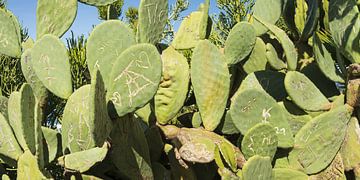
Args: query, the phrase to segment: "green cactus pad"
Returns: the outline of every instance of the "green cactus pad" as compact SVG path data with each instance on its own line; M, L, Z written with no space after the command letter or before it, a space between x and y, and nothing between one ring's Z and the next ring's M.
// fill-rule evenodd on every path
M44 139L42 129L42 123L44 119L44 114L41 108L41 103L37 102L35 105L34 110L34 132L35 140L34 145L35 143L35 154L34 154L37 159L40 169L44 169L45 165L45 156L46 156L44 152Z
M340 50L343 55L352 62L356 63L360 62L360 51L357 50L360 49L359 40L360 26L359 13L358 3L354 0L345 1L343 0L330 0L329 3L329 24L332 36L334 42Z
M271 160L272 160L274 156L277 149L278 141L278 140L275 129L269 124L267 123L259 123L247 131L241 143L241 149L246 159L248 159L254 155L269 156Z
M55 1L57 0L38 0L37 4L36 15L36 27L37 31L36 33L37 39L41 39L45 34L51 34L60 38L70 27L73 23L75 19L77 12L77 4L78 4L77 0Z
M284 81L286 90L288 93L293 102L301 108L308 111L320 111L329 110L331 106L330 102L327 99L320 91L312 82L311 80L307 78L304 74L294 71L289 71L287 73Z
M286 168L274 168L273 171L274 179L277 180L290 180L288 179L295 180L308 180L309 178L306 174L300 171L292 169Z
M19 92L13 92L10 96L8 106L9 123L12 128L17 139L19 143L24 150L30 150L34 155L36 150L35 145L35 137L34 130L35 132L34 121L34 116L35 98L32 90L29 84L24 83Z
M97 147L82 151L69 154L59 158L58 160L59 162L64 168L77 171L81 173L82 173L89 170L93 165L104 160L108 152L109 148L107 143L106 143L101 147Z
M0 54L2 54L13 57L18 58L21 56L21 49L20 30L19 24L17 21L15 16L9 11L0 8Z
M130 47L122 53L115 63L111 73L111 85L108 96L114 105L119 116L122 116L139 108L147 104L153 97L156 93L160 82L162 69L161 58L155 46L148 44L139 44Z
M346 135L344 141L340 150L340 153L343 159L344 165L346 171L349 171L355 168L357 168L360 162L360 129L358 119L354 117L352 117L348 125Z
M256 16L255 18L267 28L271 31L270 32L274 34L281 44L282 47L284 51L285 57L286 55L287 66L289 70L296 70L298 58L298 54L295 47L294 43L291 40L287 35L286 32L276 26L269 23L263 20Z
M277 52L274 47L271 43L267 43L266 46L266 56L268 63L269 61L270 66L276 70L282 70L287 68L287 65L280 59L279 58Z
M295 2L294 0L295 6L294 22L296 26L297 31L300 35L303 31L305 26L307 16L308 6L307 2L304 0L296 0Z
M345 175L344 168L344 166L342 158L340 154L337 154L328 167L319 173L314 175L312 175L311 174L310 179L332 179L341 180L345 180L347 179Z
M231 134L236 134L240 133L239 131L234 124L232 118L231 119L231 114L229 110L228 109L225 113L225 116L222 123L219 125L220 131L224 134L230 135Z
M258 71L265 70L267 66L266 47L265 43L264 42L261 38L256 38L256 43L247 61L244 63L243 68L245 72L249 74L250 73Z
M25 50L30 49L34 46L35 43L34 40L30 37L24 42L23 42L21 46L22 46L23 51L27 51Z
M192 126L193 128L197 128L201 127L202 122L201 117L199 112L195 112L192 117L191 124L192 122Z
M194 90L195 96L199 109L204 127L208 130L212 131L218 126L224 113L225 108L229 94L230 84L230 76L226 61L224 56L220 52L217 47L207 40L201 40L198 44L194 51L191 64L191 79Z
M49 177L46 177L43 173L38 165L38 163L36 157L29 151L25 151L19 158L17 168L18 166L17 173L17 179L49 179Z
M233 171L235 172L237 169L237 160L236 153L234 147L231 143L227 141L224 141L217 144L217 146L218 146L222 156L225 161L232 170Z
M142 43L146 43L155 44L159 42L161 40L163 31L167 21L168 15L168 0L141 0L140 2L138 20L139 25L138 23L139 42Z
M292 147L293 143L293 135L291 131L290 127L286 119L285 113L281 107L276 102L276 101L264 92L257 89L249 89L239 92L234 95L230 109L231 116L235 125L240 131L244 136L248 130L254 126L259 123L269 123L275 128L278 139L278 146L283 148Z
M44 35L41 39L37 41L31 51L31 58L32 66L37 76L46 88L48 89L57 96L61 98L66 99L72 94L72 83L71 78L70 65L68 56L66 48L60 39L52 35Z
M243 179L245 180L249 179L254 180L267 180L272 179L272 170L271 161L269 157L263 157L258 155L254 155L256 156L251 157L245 164L242 170Z
M32 66L31 49L28 49L22 54L21 59L21 66L22 72L26 80L30 85L33 90L35 95L38 100L40 100L46 97L48 93L47 89L46 88L42 83L38 77L36 75Z
M11 180L9 176L5 174L2 174L1 179L4 180Z
M280 101L284 99L288 96L284 85L285 74L279 72L271 71L260 71L249 74L246 77L242 82L239 88L238 92L248 89L256 88L257 89L264 91L278 101Z
M90 109L89 105L90 91L91 88L90 85L85 85L80 88L73 93L68 100L65 106L62 121L62 142L63 152L66 153L66 149L72 153L81 151L89 149L95 147L95 143L93 138L92 130L94 129L93 124L90 119Z
M0 136L1 134L0 142L1 146L0 147L0 158L5 161L8 165L16 166L16 162L21 154L23 153L16 139L10 126L4 116L0 113Z
M7 122L8 120L8 98L4 97L5 96L0 96L0 112L4 117Z
M303 127L300 130L295 137L295 143L294 148L291 152L294 158L288 158L297 160L304 169L307 174L313 174L318 172L326 168L331 162L337 153L345 137L347 124L349 122L352 112L353 108L347 105L344 105L328 112L322 114L316 117L309 122Z
M98 6L103 6L111 4L115 2L116 1L118 0L78 0L81 2L89 5Z
M280 0L257 0L253 8L253 15L258 17L271 24L275 24L277 22L281 15L282 11L282 1ZM267 32L267 28L266 28L259 22L255 19L254 20L253 25L254 25L256 32L257 36L261 36L263 34Z
M240 180L241 178L228 169L226 168L219 168L218 170L218 174L220 175L222 180ZM240 172L241 174L241 171Z
M90 35L86 45L86 49L87 65L92 77L94 76L95 70L96 68L100 70L105 83L105 87L108 89L111 83L110 78L110 73L114 64L121 53L129 47L135 44L135 38L131 29L124 23L118 20L108 20L96 26Z
M319 37L316 32L315 34L314 32L313 41L313 49L315 57L315 59L320 69L326 77L333 81L337 82L344 83L344 80L342 76L338 70L331 55L326 48L321 42Z
M225 43L224 52L226 59L228 64L231 65L235 64L245 59L251 52L255 45L256 41L256 36L254 27L250 24L246 22L240 22L235 25L231 30L227 39Z
M48 161L45 163L49 163L53 161L60 155L62 150L61 145L61 134L55 130L49 128L43 127L41 127L43 133L43 137L45 141L46 145L47 146L43 149L46 149L44 153L45 153L45 159Z
M161 124L166 124L170 120L176 116L176 115L182 107L187 96L189 81L189 66L185 57L181 54L177 52L174 48L170 46L162 53L162 60L163 66L162 79L158 90L154 98L155 102L155 113L157 121Z
M316 30L317 24L318 26L319 14L320 14L319 10L319 6L318 1L308 1L309 5L308 16L307 16L305 25L303 30L302 31L300 39L302 41L307 41L312 35L313 37L314 30Z
M285 113L289 124L293 133L293 134L297 134L298 131L308 122L313 118L297 106L290 101L286 100L283 101L278 103L283 109Z
M208 16L209 5L205 5L201 4L199 9L198 11L193 12L183 20L180 26L178 31L175 35L172 45L175 49L190 49L195 47L199 41L199 40L203 40L206 39L206 38L209 33L207 32L209 15ZM202 9L201 7L202 5L203 7Z
M106 96L106 92L104 82L100 73L97 69L92 78L90 87L89 110L90 125L92 133L92 137L94 140L95 145L98 147L102 146L105 141L108 137L111 131L112 127L112 123L110 118L108 114Z
M112 145L110 157L117 170L121 173L127 178L146 179L153 179L153 174L152 172L150 158L148 145L143 131L138 122L128 115L120 119L115 122L114 127L111 133ZM118 155L121 154L121 156Z

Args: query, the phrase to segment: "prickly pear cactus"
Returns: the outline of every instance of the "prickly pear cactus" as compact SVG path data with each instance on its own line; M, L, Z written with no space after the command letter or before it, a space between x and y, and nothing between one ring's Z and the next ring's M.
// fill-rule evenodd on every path
M288 93L291 99L294 103L300 107L305 110L312 111L320 111L329 110L331 106L330 102L327 99L320 91L312 82L312 81L303 74L299 72L293 71L286 73L285 82L284 80L286 90Z
M243 68L246 73L248 73L248 74L253 72L265 70L267 65L266 48L266 46L264 42L261 38L256 38L256 42L254 48L251 53L249 57L245 63L244 62Z
M99 69L100 72L104 80L106 88L108 89L111 83L110 78L110 73L114 65L115 61L120 55L124 51L129 47L135 44L135 37L131 29L124 23L118 20L108 20L96 26L90 35L87 41L86 48L87 65L92 77L95 75L95 69Z
M161 57L156 48L156 47L150 44L137 44L125 50L118 58L115 63L110 75L111 85L108 91L108 99L110 99L116 108L117 113L120 117L141 107L148 103L156 93L160 82L162 69Z
M290 179L297 180L308 180L309 178L306 174L300 171L288 168L274 168L273 171L274 179L279 180L286 180Z
M159 42L161 40L163 31L168 17L168 0L141 0L140 2L138 20L138 35L139 33L138 39L139 37L138 42L142 43L146 43L155 44Z
M35 128L34 125L35 125L34 121L35 99L33 92L29 84L24 84L21 88L19 92L13 92L10 96L8 106L9 123L12 128L17 139L23 150L30 150L31 153L35 154L36 149L35 146L35 136L34 132Z
M68 0L64 1L50 0L38 0L37 4L36 15L36 27L37 31L36 33L37 39L41 39L45 34L51 34L55 36L60 37L68 30L74 21L77 13L77 0Z
M354 117L352 117L348 125L345 138L340 150L340 153L344 163L344 169L348 171L353 169L358 168L360 160L360 129L358 119Z
M34 46L31 50L31 58L32 66L34 70L36 75L47 89L49 90L57 96L61 98L66 99L72 94L72 86L69 60L66 48L60 39L52 35L45 35L36 42Z
M4 117L8 122L8 98L4 97L5 96L0 96L0 112Z
M41 127L42 133L43 133L43 137L46 143L45 142L46 147L44 148L45 150L45 155L44 159L48 161L44 164L50 163L56 159L61 153L62 152L61 145L61 134L55 130L49 128L43 127Z
M241 143L241 147L242 152L247 159L255 155L265 156L269 156L272 160L274 156L277 149L278 141L278 140L275 129L271 125L263 123L259 123L247 131Z
M81 2L89 5L98 6L103 6L111 4L115 2L117 0L78 0Z
M173 47L169 46L166 50L162 52L162 64L163 70L162 75L162 79L157 92L154 98L155 102L155 113L157 120L160 124L165 124L174 117L179 111L182 107L187 96L188 89L189 83L189 66L185 57L181 54L176 51Z
M281 0L257 0L253 8L253 15L258 17L269 23L274 24L278 21L282 12L282 4ZM256 18L253 23L254 26L256 31L257 36L260 36L268 31L266 27L264 27Z
M275 48L274 47L271 43L267 43L266 46L266 56L267 60L271 67L277 70L282 70L287 68L287 65L280 59L279 58Z
M223 115L229 94L230 84L230 77L229 72L225 58L220 52L216 46L212 44L207 40L201 40L198 44L194 51L191 63L191 80L194 90L195 96L202 120L205 129L212 131L218 126Z
M231 30L227 39L225 43L224 52L226 59L228 64L231 65L235 64L243 60L250 54L254 47L256 42L256 34L254 27L249 23L245 22L241 22L237 24L231 29Z
M292 147L293 143L293 136L289 125L287 121L283 109L276 102L276 101L264 92L257 89L247 89L238 93L234 95L230 109L231 116L235 126L239 129L242 134L246 134L250 128L254 127L257 123L270 123L275 129L276 133L278 137L278 146L283 148Z
M0 54L4 54L13 57L19 58L21 55L21 50L20 31L19 24L14 15L9 11L4 9L0 9L0 48Z
M272 170L271 161L269 157L264 157L257 155L256 155L252 157L247 161L242 170L242 173L243 179L264 180L272 179L273 175L272 174Z
M307 174L312 174L317 173L327 167L335 156L339 149L345 137L346 129L348 121L349 123L350 118L353 108L347 105L342 106L322 114L314 118L304 126L300 130L296 135L295 140L294 149L290 152L294 157L291 161L298 161L304 169Z
M25 179L35 180L40 179L48 179L47 174L42 172L42 171L38 165L37 162L36 158L30 151L26 150L19 158L18 163L17 178L18 180Z
M0 145L1 143L0 150L0 158L8 164L14 166L16 166L16 161L17 161L19 157L23 152L16 139L13 133L12 129L3 115L0 112L0 134L2 138L0 138Z

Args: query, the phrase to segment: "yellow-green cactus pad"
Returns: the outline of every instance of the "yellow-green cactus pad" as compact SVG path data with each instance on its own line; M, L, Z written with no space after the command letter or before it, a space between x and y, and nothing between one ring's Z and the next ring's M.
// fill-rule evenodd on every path
M243 179L246 180L267 180L272 179L272 170L271 161L269 157L263 157L258 155L254 155L256 156L251 157L245 164L242 170Z
M174 117L179 111L182 107L187 96L188 89L189 83L189 65L186 58L181 54L177 52L174 48L170 46L162 53L162 68L163 66L162 79L159 88L154 98L155 102L155 113L157 121L161 124L165 124Z
M44 35L41 39L36 42L34 46L31 50L31 58L32 66L34 70L36 75L47 89L49 90L57 96L61 98L66 99L72 94L72 85L70 68L70 64L68 54L65 46L62 41L58 38L52 35Z
M266 123L259 123L247 131L241 143L241 148L242 152L247 159L255 155L267 156L273 159L274 156L277 149L278 143L278 137L277 137L275 129L270 124Z
M119 56L124 51L129 47L135 44L135 37L131 29L124 23L119 20L108 20L96 26L90 35L87 41L86 48L87 65L92 77L95 75L95 69L99 69L100 72L104 80L105 86L108 89L111 83L110 78L110 73L114 64Z
M276 70L280 70L288 68L287 67L287 66L278 56L277 52L274 47L271 43L267 43L266 46L266 56L268 63L269 61L270 66Z
M194 90L197 105L198 105L203 124L206 129L211 131L215 129L219 124L224 113L227 100L229 95L230 83L230 76L226 61L224 55L220 53L219 49L208 40L201 40L196 47L194 51L191 63L191 80Z
M162 64L160 55L157 50L156 47L150 44L137 44L127 49L119 56L112 69L110 80L112 83L108 92L108 97L115 106L117 113L120 117L145 105L154 97L158 88L160 82L162 71Z
M253 15L258 17L271 24L275 24L277 22L281 15L282 11L282 1L280 0L257 0L252 10L253 10ZM260 22L257 21L257 19L254 19L253 25L254 25L256 32L257 36L261 36L263 34L267 32L267 28L263 26Z
M44 158L48 161L44 163L50 163L56 159L61 153L62 150L61 145L61 134L55 130L49 128L43 127L41 127L43 133L43 137L45 142L46 147L44 148L45 150L44 152L45 156Z
M291 152L289 156L292 154L293 158L288 158L294 161L298 161L304 169L307 174L312 174L317 173L326 168L331 162L339 150L342 143L345 137L347 124L349 122L352 112L353 108L347 105L342 106L328 112L322 114L316 117L309 122L296 134L294 148Z
M8 106L9 123L12 128L17 139L22 148L22 149L31 151L34 155L36 150L35 145L35 129L34 125L35 125L34 121L35 99L33 92L29 84L24 83L19 92L13 92L10 96Z
M161 40L163 31L167 21L168 15L168 0L141 0L140 2L138 20L138 30L139 38L138 42L142 43L146 43L155 44L159 42Z
M304 180L308 180L309 178L306 174L300 171L288 168L274 168L273 171L274 176L274 180Z
M243 135L245 135L249 129L259 123L270 123L274 128L278 137L278 146L284 148L293 147L293 135L290 127L286 119L285 113L281 106L276 103L276 101L264 92L260 90L256 89L248 89L243 91L237 92L232 99L232 103L230 107L230 111L233 122Z
M25 179L35 180L44 179L49 179L49 177L46 177L38 165L38 163L36 157L29 151L25 151L19 158L17 168L18 166L17 173L17 178L18 180Z
M17 161L19 157L23 152L16 139L10 126L4 116L0 113L0 136L1 134L0 143L0 158L6 162L4 163L10 164L8 165L16 166L16 161Z
M320 111L329 110L331 106L331 104L315 85L312 81L303 74L299 72L293 71L289 71L286 75L284 83L285 83L285 87L292 101L301 108L308 111Z
M0 112L4 117L7 122L8 120L8 98L4 97L5 96L0 96Z
M18 58L21 56L20 26L14 15L9 11L4 9L0 9L0 54L2 54L13 57Z
M117 0L78 0L81 2L89 5L98 6L105 6L113 3Z
M250 24L246 22L240 22L235 25L231 30L226 40L224 49L224 53L228 64L235 64L245 59L251 52L255 45L256 41L256 36L254 27Z
M77 4L78 4L77 0L38 0L37 4L36 15L36 27L37 31L36 33L37 39L39 39L46 34L51 34L55 36L60 37L68 30L74 21L77 13Z
M243 68L246 73L248 73L248 74L253 72L265 70L267 66L266 47L265 43L264 42L261 38L256 38L256 42L254 47L249 57L245 63L244 62Z
M358 120L356 117L352 117L348 125L346 135L344 141L340 150L340 153L343 159L344 165L345 170L348 171L359 167L360 161L360 129Z

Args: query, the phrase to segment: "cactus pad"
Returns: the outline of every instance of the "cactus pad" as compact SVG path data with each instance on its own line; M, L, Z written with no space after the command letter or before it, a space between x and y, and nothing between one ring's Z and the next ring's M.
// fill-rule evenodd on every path
M118 20L108 20L96 26L90 35L86 45L86 49L87 65L92 77L94 76L95 70L96 68L99 69L105 83L105 87L108 89L111 83L110 80L110 73L114 65L115 61L125 49L135 44L135 38L131 29L127 25L122 22Z
M139 108L147 104L153 97L156 93L160 82L162 69L161 58L155 46L148 44L139 44L130 47L122 53L115 63L111 73L111 85L108 96L114 105L119 116L122 116Z
M52 35L44 35L41 39L37 41L31 51L31 58L32 66L37 76L46 88L48 89L57 96L61 98L66 99L72 94L72 85L71 78L70 65L68 56L66 48L60 39Z
M226 61L224 56L220 52L216 46L211 43L207 40L201 40L198 44L194 51L191 64L191 79L194 90L195 96L199 109L204 127L208 130L212 131L217 127L220 122L225 110L225 108L229 94L230 84L230 76Z
M37 31L36 33L37 39L41 39L45 34L51 34L60 38L70 27L74 21L77 13L77 4L78 4L77 0L68 0L64 1L52 0L38 0L36 12L36 27Z
M322 114L316 117L309 122L303 127L300 130L295 137L295 143L294 148L291 152L295 158L301 165L304 169L307 174L313 174L318 172L326 168L331 162L337 153L345 137L347 123L349 122L352 112L353 108L347 105L342 106L328 112Z
M241 143L241 147L242 152L247 159L255 155L268 156L269 156L272 160L274 156L277 149L278 142L278 138L277 138L275 129L270 125L266 123L259 123L247 131Z
M280 0L257 0L253 8L253 15L259 17L265 21L271 24L275 24L278 20L279 19L282 12L282 1ZM267 32L267 28L266 28L259 22L255 19L253 23L254 26L256 31L257 36L261 36L263 34Z
M342 158L340 154L337 154L328 167L319 173L314 175L312 175L311 174L310 179L334 179L345 180L347 179L345 175L344 168L344 166Z
M243 68L246 73L250 73L258 71L265 70L267 65L266 48L266 46L264 42L261 38L256 38L256 42L254 48L251 53L248 59L243 66Z
M285 74L279 72L271 71L260 71L249 74L246 77L242 82L239 88L238 92L248 89L255 88L266 92L271 96L278 101L282 100L287 97L287 93L284 84Z
M31 49L28 49L22 54L21 59L21 66L22 72L26 80L30 85L33 90L35 95L38 100L45 98L47 95L47 90L40 80L36 75L32 66Z
M36 157L29 151L25 151L19 158L17 168L18 166L17 175L17 179L49 179L49 178L45 176L38 165L38 163Z
M283 101L278 103L283 109L285 113L289 124L293 133L294 134L295 134L308 122L313 118L305 112L290 101L286 100Z
M255 155L248 160L242 169L243 179L260 180L267 180L272 179L272 170L271 161L269 157L264 157L257 155Z
M349 171L350 170L358 167L358 166L360 162L360 129L358 119L354 117L352 117L348 125L346 135L344 141L340 150L340 153L343 159L345 170Z
M240 22L235 25L231 30L227 39L225 43L225 47L224 51L226 59L228 64L235 64L245 59L251 52L255 45L256 40L256 36L254 27L250 24L246 22Z
M163 31L167 21L168 15L168 0L141 0L140 2L138 20L139 25L138 23L139 42L144 43L156 44L157 43L161 40Z
M22 153L23 153L16 139L10 126L4 116L0 113L0 136L1 134L0 142L1 146L0 147L0 158L6 162L7 164L15 166L17 160Z
M160 124L165 124L177 114L182 107L187 96L189 81L189 66L185 57L181 54L177 52L174 48L170 46L163 52L162 57L163 68L162 79L158 90L154 98L155 102L155 113L157 120Z
M279 180L290 180L288 179L295 180L308 180L309 178L306 174L300 171L292 169L286 168L275 168L273 169L274 179Z
M340 73L339 73L337 68L331 55L326 48L321 42L319 37L318 37L317 33L314 33L313 41L314 45L313 46L315 58L316 61L319 66L320 69L326 77L333 81L337 82L344 83L344 80Z
M292 147L293 143L293 135L291 131L290 127L286 119L285 113L281 107L276 102L276 101L264 92L257 89L249 89L239 92L234 95L230 109L231 116L235 125L240 131L242 134L246 134L247 131L254 126L259 123L270 123L275 129L276 133L278 137L278 146L283 148Z
M280 59L279 58L277 52L274 47L271 43L267 43L266 46L266 56L267 60L272 68L276 69L277 70L287 69L287 65Z
M271 31L270 32L274 34L281 44L282 47L284 51L285 57L286 55L287 66L289 70L296 70L298 57L298 54L295 48L295 45L287 35L286 32L276 26L269 23L263 20L256 16L255 18L267 28Z
M107 143L104 143L103 147L97 147L82 151L69 154L59 158L58 160L61 165L67 169L74 170L79 172L82 173L88 170L96 163L103 161L105 158L109 148Z
M46 147L43 149L46 149L45 154L45 158L47 161L46 163L54 161L58 156L60 154L61 154L62 149L61 148L61 134L59 133L55 130L49 128L43 127L41 127L43 133L43 137L46 144Z
M223 141L217 144L217 146L218 146L222 156L225 161L232 170L233 171L235 172L237 169L237 160L236 153L234 147L230 142L226 141Z
M286 74L285 81L284 80L286 90L288 93L293 102L301 108L305 110L312 111L320 111L329 110L331 105L329 101L327 99L320 91L312 82L310 79L309 79L303 74L299 72L293 71L291 71Z
M29 84L24 83L19 92L13 92L10 96L8 106L9 123L12 128L17 139L19 143L24 150L30 150L34 155L36 150L35 145L35 135L34 133L35 129L34 125L35 125L34 121L35 99L33 92Z
M89 5L98 6L103 6L111 4L115 2L117 0L78 0L81 2Z
M5 96L0 96L0 112L4 117L7 122L8 120L8 98L4 97Z
M11 12L3 9L0 9L0 54L2 54L13 57L18 58L21 56L20 26L15 17Z
M224 134L236 134L240 133L239 131L234 124L229 110L228 109L225 113L225 116L222 123L221 123L219 127L221 132Z

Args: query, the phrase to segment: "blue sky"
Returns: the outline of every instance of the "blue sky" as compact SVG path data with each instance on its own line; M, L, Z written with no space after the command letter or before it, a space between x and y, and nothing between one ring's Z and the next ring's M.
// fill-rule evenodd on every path
M19 20L22 25L28 28L29 34L33 39L36 37L36 8L37 0L7 0L7 8L13 12L17 16ZM98 18L97 10L96 7L90 6L80 3L79 2L77 16L72 26L69 30L63 37L63 39L71 36L69 31L73 31L76 36L83 34L87 35L91 32L93 25L96 25L102 22ZM196 10L199 5L204 0L189 0L190 4L189 9L181 14L185 16L189 14L193 11ZM125 4L122 11L125 11L128 7L132 6L134 7L138 7L140 0L124 0ZM216 0L211 0L210 14L217 12L216 4ZM177 0L169 0L169 4L173 4ZM175 24L175 28L178 28L180 22Z

